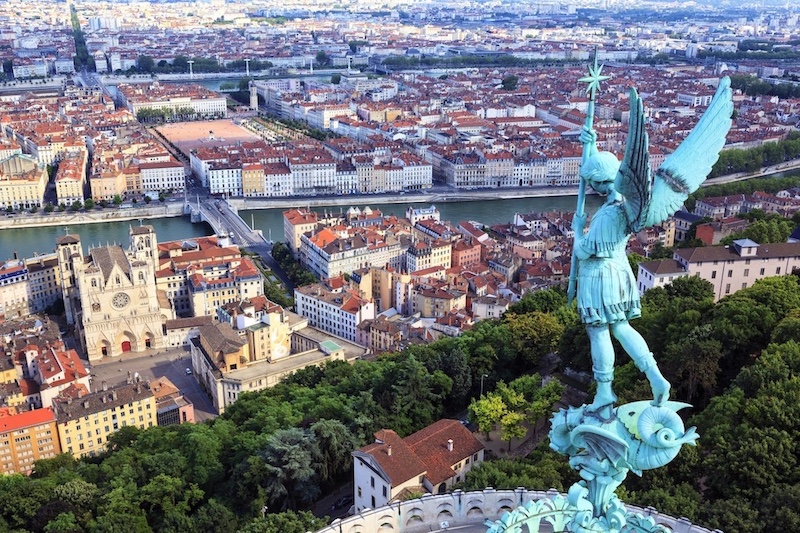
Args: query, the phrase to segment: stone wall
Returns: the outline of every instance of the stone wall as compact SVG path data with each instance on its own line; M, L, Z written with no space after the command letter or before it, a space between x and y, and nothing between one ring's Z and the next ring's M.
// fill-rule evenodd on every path
M514 490L496 490L488 488L481 491L465 492L459 491L442 495L427 495L419 499L394 503L388 506L373 510L367 510L359 514L342 520L338 519L316 533L415 533L440 531L442 522L447 522L449 528L455 530L462 528L466 531L485 531L484 521L488 519L493 521L498 519L504 514L530 501L549 498L557 494L556 490L546 491L531 491L521 488ZM693 524L686 518L676 518L661 514L651 507L644 509L627 504L628 511L652 517L656 523L669 527L675 533L723 533L718 530L712 530Z

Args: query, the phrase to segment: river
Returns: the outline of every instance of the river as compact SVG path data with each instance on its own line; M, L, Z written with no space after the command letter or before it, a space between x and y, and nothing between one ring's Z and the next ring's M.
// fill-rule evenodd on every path
M522 198L502 200L450 202L437 204L442 219L456 224L461 221L472 220L488 225L510 222L514 214L558 210L575 210L576 196ZM31 257L36 253L49 253L55 248L55 238L64 234L64 228L54 227L7 229L0 230L0 259L12 258L16 252L19 257ZM127 246L129 222L112 222L101 224L90 224L69 228L70 233L79 233L85 250L90 244L121 243ZM186 216L177 218L150 219L143 222L154 226L160 242L207 235L212 230L206 224L192 224ZM265 237L275 241L283 241L283 230L282 209L264 209L260 210L244 210L239 213L244 221L262 230ZM369 208L381 210L384 215L394 214L402 217L408 205L428 207L429 203L411 203L407 204L370 204ZM592 213L603 202L600 196L587 196L587 212ZM348 208L338 206L312 208L317 211L327 210L336 213ZM773 177L794 176L800 175L798 171L772 174ZM366 206L358 203L359 209Z
M504 200L454 202L437 204L442 219L456 223L466 220L474 220L487 225L510 222L515 212L526 213L553 210L574 210L576 196L525 198ZM27 257L53 251L56 238L65 234L64 228L58 227L0 229L0 258ZM130 222L112 222L101 224L89 224L67 228L69 232L79 234L85 250L91 245L119 242L127 247ZM208 235L212 229L204 224L192 224L187 217L143 220L143 223L154 225L159 242ZM239 213L248 224L254 223L255 227L262 230L266 238L278 241L283 241L283 209L244 210ZM393 214L403 216L408 205L428 207L428 203L407 204L370 204L369 208L381 210L385 215ZM600 205L602 198L590 195L587 199L587 210L592 212ZM323 207L314 207L316 211L326 210L337 213L348 208L339 206ZM357 205L360 209L366 205Z

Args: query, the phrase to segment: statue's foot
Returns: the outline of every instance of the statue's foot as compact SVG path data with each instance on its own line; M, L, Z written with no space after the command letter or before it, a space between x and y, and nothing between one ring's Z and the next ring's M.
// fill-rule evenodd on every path
M669 400L670 384L660 373L656 376L649 377L653 398L651 404L658 407L662 406Z
M611 422L615 417L614 403L598 404L596 401L585 408L585 414L598 419L602 422Z
M586 408L586 412L593 414L604 421L608 421L614 417L614 405L617 400L617 396L613 392L610 386L605 386L607 383L600 382L595 396L593 402Z

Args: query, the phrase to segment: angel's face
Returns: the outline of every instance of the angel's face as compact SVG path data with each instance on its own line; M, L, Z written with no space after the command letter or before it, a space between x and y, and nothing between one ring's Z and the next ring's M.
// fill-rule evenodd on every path
M612 191L613 182L609 181L600 181L590 180L589 185L600 195L606 196Z

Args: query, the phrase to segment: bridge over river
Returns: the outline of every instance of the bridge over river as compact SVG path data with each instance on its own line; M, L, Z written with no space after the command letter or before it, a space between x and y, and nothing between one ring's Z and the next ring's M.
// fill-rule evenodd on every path
M228 235L234 243L240 247L257 254L262 260L282 281L292 296L294 289L294 285L271 255L272 242L265 239L261 230L252 229L239 215L236 209L224 199L203 198L198 196L195 202L187 202L185 206L185 212L190 215L192 222L206 222L212 227L217 235Z

